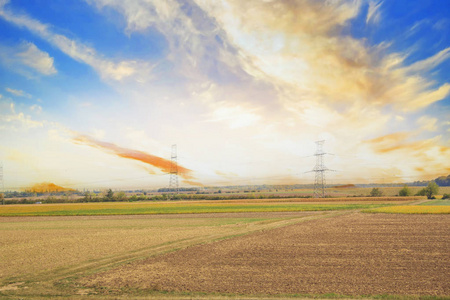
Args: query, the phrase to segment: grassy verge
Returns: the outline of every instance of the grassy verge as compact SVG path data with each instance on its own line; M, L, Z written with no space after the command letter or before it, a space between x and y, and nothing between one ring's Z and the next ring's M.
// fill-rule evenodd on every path
M440 206L450 206L450 200L431 200L433 201L428 201L421 204L422 205L429 206L427 205Z

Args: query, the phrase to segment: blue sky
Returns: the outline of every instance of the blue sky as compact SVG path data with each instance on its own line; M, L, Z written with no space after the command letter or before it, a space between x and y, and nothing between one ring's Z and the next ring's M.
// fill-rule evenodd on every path
M157 163L127 158L104 145L141 152L170 160L171 144L178 144L178 163L191 170L192 178L181 178L182 185L286 184L314 182L313 173L304 173L314 167L315 141L325 139L325 151L336 154L325 157L327 166L339 171L327 174L329 183L396 182L430 179L450 173L450 33L450 1L416 1L349 0L321 1L306 0L286 1L188 0L184 1L118 0L53 1L37 0L0 0L0 158L3 164L5 189L20 189L43 181L75 188L148 188L168 186L169 176Z

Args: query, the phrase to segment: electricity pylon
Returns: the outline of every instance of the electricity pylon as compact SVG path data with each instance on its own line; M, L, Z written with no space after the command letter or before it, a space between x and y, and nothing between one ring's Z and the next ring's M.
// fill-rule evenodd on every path
M177 145L175 144L173 145L172 146L171 157L170 176L169 186L169 190L175 192L175 194L178 194L179 190L178 181L178 174L177 155Z
M312 172L315 172L314 193L314 198L324 198L326 195L325 191L326 185L325 171L334 171L325 167L324 162L324 155L328 153L323 152L323 145L325 141L321 140L316 142L317 148L316 153L313 155L316 156L316 164Z

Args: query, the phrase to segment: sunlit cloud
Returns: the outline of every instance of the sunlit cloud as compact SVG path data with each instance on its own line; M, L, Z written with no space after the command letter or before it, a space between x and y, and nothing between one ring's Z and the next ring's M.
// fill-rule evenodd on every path
M340 29L360 12L361 5L353 1L336 1L325 4L321 2L303 0L294 5L290 2L261 2L247 1L243 8L240 2L230 1L212 4L208 2L198 1L204 8L218 20L235 45L244 52L247 61L246 70L253 75L269 80L282 87L293 89L299 101L329 102L349 105L360 102L374 106L394 105L398 110L411 111L425 107L446 97L450 89L447 83L436 87L435 81L426 78L424 73L448 59L448 49L443 50L433 56L410 65L404 65L405 56L397 53L388 54L389 43L370 46L350 36L341 34ZM383 2L371 2L369 12L371 19ZM302 18L294 17L302 14Z
M432 131L436 131L437 129L437 125L438 119L427 116L423 116L419 118L417 122L420 127L425 130Z

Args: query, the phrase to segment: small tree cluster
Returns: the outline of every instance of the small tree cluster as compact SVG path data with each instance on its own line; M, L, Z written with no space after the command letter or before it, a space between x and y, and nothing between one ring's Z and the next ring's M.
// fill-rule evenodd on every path
M424 188L417 193L416 192L416 196L427 196L428 199L432 199L436 198L433 196L437 194L439 190L439 186L433 181L431 181L426 188Z

